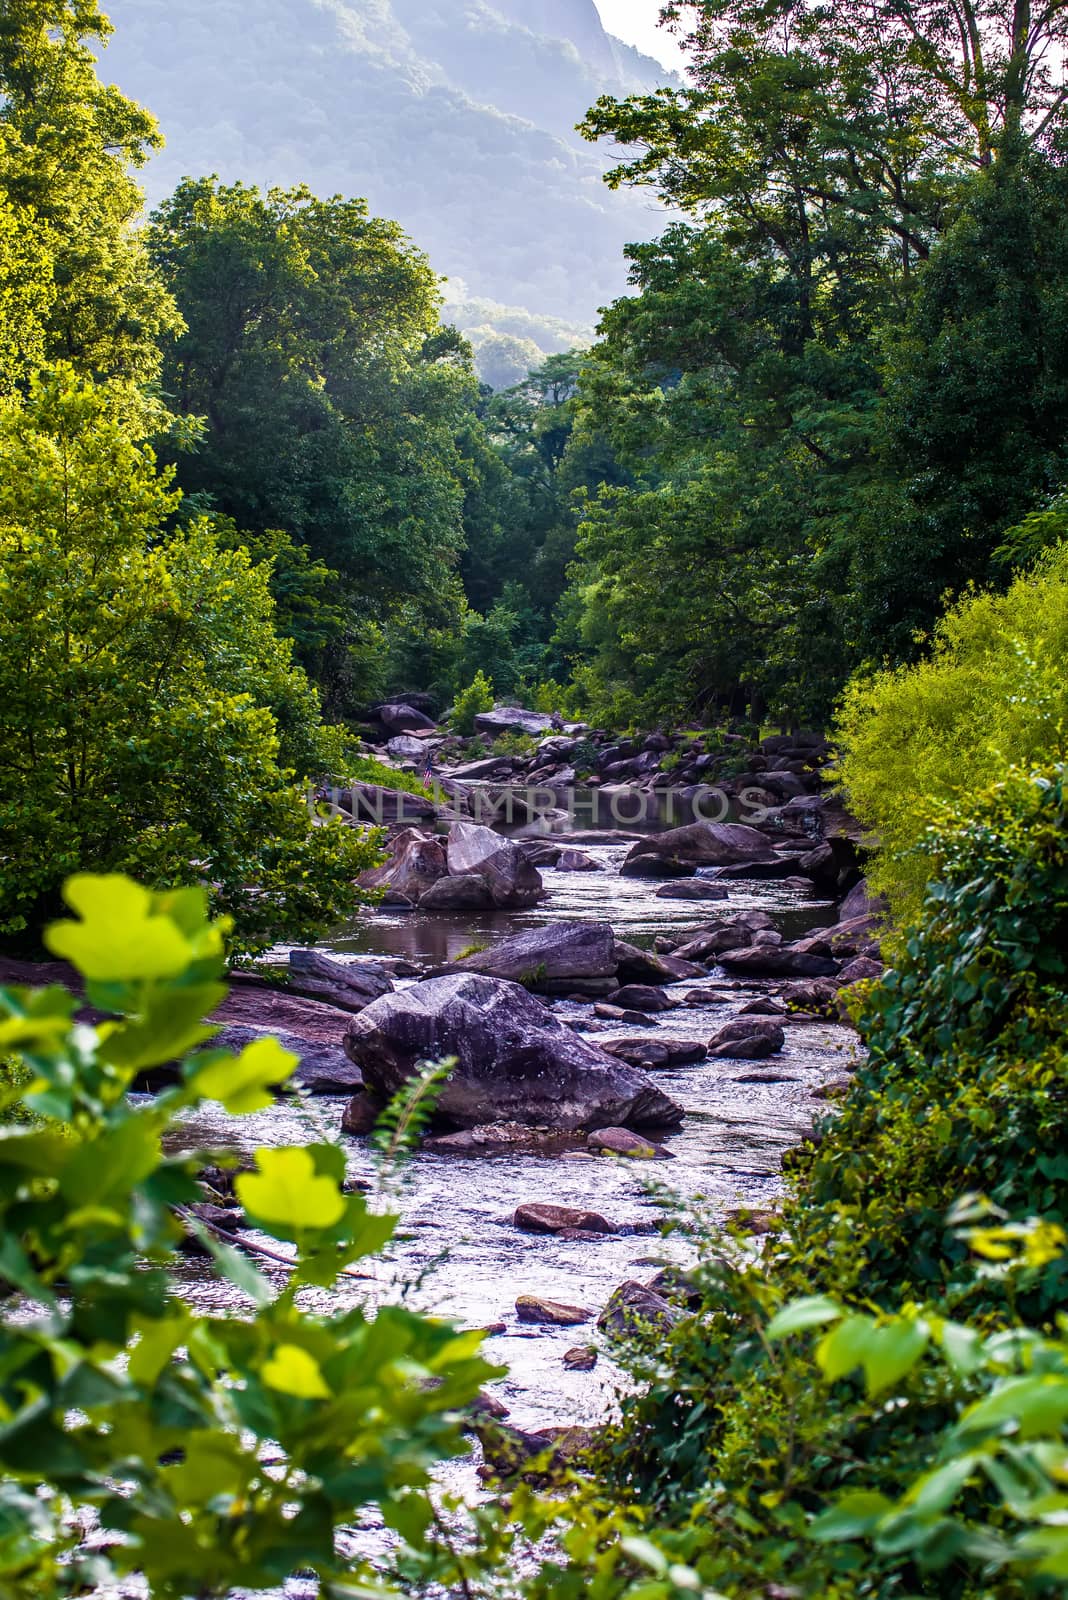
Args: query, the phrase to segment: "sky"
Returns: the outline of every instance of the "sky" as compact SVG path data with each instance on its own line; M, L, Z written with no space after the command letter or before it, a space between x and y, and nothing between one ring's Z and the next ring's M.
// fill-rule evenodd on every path
M607 31L660 60L664 64L677 69L682 67L684 58L673 36L657 25L662 0L595 0L603 24Z
M683 65L684 59L673 36L663 27L656 27L663 0L595 0L601 19L608 32L663 62L665 67L673 67L677 70Z

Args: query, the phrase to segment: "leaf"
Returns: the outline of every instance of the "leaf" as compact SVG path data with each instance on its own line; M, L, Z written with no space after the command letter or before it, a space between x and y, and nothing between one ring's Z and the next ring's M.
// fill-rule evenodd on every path
M765 1331L769 1340L776 1340L792 1333L827 1324L842 1317L842 1308L828 1296L811 1296L792 1301L774 1316Z
M326 1384L319 1364L311 1354L301 1347L289 1343L278 1346L260 1371L264 1383L274 1389L301 1399L329 1399L332 1393Z
M191 1320L188 1312L182 1309L177 1315L139 1323L139 1337L129 1356L129 1375L135 1383L148 1387L155 1384L159 1376L187 1335Z
M846 1495L814 1521L809 1531L811 1538L820 1542L832 1542L862 1537L872 1532L882 1518L893 1509L894 1504L888 1497L876 1492L858 1491Z
M313 1158L304 1148L262 1149L256 1151L257 1173L239 1175L235 1182L237 1198L246 1211L268 1227L280 1225L295 1231L330 1228L340 1221L345 1211L345 1201L335 1180L327 1177L316 1176Z
M983 1338L976 1330L955 1322L947 1321L942 1323L938 1331L938 1338L948 1364L957 1372L963 1375L969 1375L979 1370L984 1361Z
M908 1373L922 1356L930 1340L929 1325L921 1319L897 1318L888 1323L876 1326L870 1334L867 1353L863 1361L868 1392L872 1396L891 1386Z
M189 966L193 955L188 941L170 917L153 912L150 893L131 880L119 874L97 875L76 874L65 882L64 898L82 920L54 922L44 933L44 942L55 955L68 960L90 981L134 980L179 977Z
M299 1058L285 1049L273 1037L265 1037L247 1044L238 1055L210 1053L204 1066L197 1067L196 1057L189 1063L190 1083L205 1098L220 1102L231 1115L242 1115L266 1108L275 1103L272 1089L287 1082Z

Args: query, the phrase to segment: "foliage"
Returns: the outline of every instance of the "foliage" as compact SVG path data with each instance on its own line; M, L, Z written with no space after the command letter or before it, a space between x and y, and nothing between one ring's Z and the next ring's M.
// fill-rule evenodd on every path
M210 527L196 520L167 543L159 535L179 500L108 388L95 388L63 368L35 383L26 405L11 399L0 413L0 723L5 754L0 770L0 916L7 934L35 930L53 913L61 880L73 869L135 870L156 886L210 881L215 905L234 914L240 948L266 945L284 931L304 939L352 910L358 898L351 879L376 858L373 839L311 818L303 794L304 782L343 765L344 745L320 720L316 696L274 631L266 568L253 566L244 550L222 552Z
M478 714L490 711L494 704L493 687L479 668L467 687L459 692L452 710L451 723L454 730L458 733L466 736L474 733L474 719Z
M387 789L400 790L429 799L433 798L432 792L417 775L406 772L370 756L360 755L347 759L346 775L352 782L376 785Z
M704 1584L738 1598L770 1590L881 1600L926 1592L955 1600L1012 1600L1044 1589L1064 1561L1061 1467L1065 1443L1063 1315L1068 1302L1068 1165L1063 1150L1068 1008L1068 873L1065 770L1016 778L967 805L930 845L941 872L897 969L866 990L859 1019L870 1052L840 1110L801 1150L780 1225L755 1258L749 1241L697 1221L706 1234L694 1285L701 1304L668 1335L638 1341L626 1359L640 1385L624 1399L621 1424L599 1464L598 1483L573 1505L574 1553L561 1572L550 1565L532 1586L534 1597L579 1590L619 1499L644 1521L643 1534L665 1561L691 1566ZM630 1577L620 1574L604 1592L625 1595ZM984 1197L946 1212L962 1190Z
M181 413L207 416L207 432L198 450L174 455L178 482L261 542L279 528L311 554L305 571L285 560L305 597L325 567L336 579L335 605L358 622L352 641L316 597L321 636L307 662L338 702L340 683L353 669L352 650L369 623L383 623L403 604L427 622L453 620L459 601L459 586L449 575L461 548L467 466L461 443L472 420L476 389L466 346L438 321L438 287L430 266L394 223L371 217L364 200L318 199L306 188L260 190L205 179L185 181L154 215L147 235L152 258L180 307L187 329L167 351L163 378Z
M1068 544L1060 543L1014 581L1006 594L972 593L951 609L938 625L927 660L853 681L847 690L836 733L843 750L838 777L855 812L874 833L882 846L869 871L874 884L888 894L898 919L906 924L916 918L932 863L917 846L946 803L960 803L1016 766L1026 767L1066 754L1068 642ZM1018 537L1030 538L1026 523Z
M479 1336L389 1305L372 1318L358 1305L306 1310L306 1288L329 1289L352 1262L383 1250L397 1220L343 1190L344 1158L338 1145L260 1149L254 1169L235 1178L236 1195L254 1227L292 1249L292 1268L280 1282L263 1277L237 1250L190 1222L244 1314L199 1315L176 1293L168 1275L183 1229L175 1216L201 1197L196 1174L204 1155L164 1156L160 1143L177 1121L210 1098L237 1117L270 1105L295 1060L268 1038L235 1055L210 1047L214 1028L200 1019L221 1000L226 926L207 922L205 893L192 888L153 896L126 878L79 875L65 889L75 917L49 929L48 944L82 971L91 1003L118 1019L96 1028L73 1021L73 999L63 989L5 991L0 999L4 1045L27 1063L32 1081L18 1091L38 1120L6 1129L0 1151L6 1293L29 1302L29 1315L4 1319L0 1580L7 1592L50 1597L118 1583L135 1571L160 1598L275 1589L296 1569L311 1569L323 1584L350 1582L369 1596L385 1588L337 1538L339 1530L376 1506L415 1562L433 1568L428 1476L433 1464L460 1451L457 1413L492 1371L477 1355ZM179 1083L145 1103L126 1094L139 1071L184 1056ZM90 1514L99 1533L89 1546L80 1542Z
M4 329L0 382L25 381L41 359L69 361L79 373L142 386L156 377L160 364L159 339L181 326L173 302L148 262L135 224L143 198L128 169L140 166L161 141L153 118L139 106L97 78L91 44L107 39L112 27L93 0L7 0L0 27L0 297L16 319Z

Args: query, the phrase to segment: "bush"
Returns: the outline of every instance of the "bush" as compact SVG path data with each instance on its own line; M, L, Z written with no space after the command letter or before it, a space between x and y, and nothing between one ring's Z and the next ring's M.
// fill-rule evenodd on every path
M234 1055L209 1045L214 1029L200 1019L220 1002L226 929L206 919L206 896L194 888L153 896L126 878L79 876L65 888L76 917L48 930L48 947L83 973L89 1003L117 1019L97 1028L73 1020L73 998L61 989L0 991L3 1038L27 1062L29 1080L12 1089L35 1116L34 1125L6 1127L0 1145L0 1201L6 1294L22 1299L21 1314L0 1324L0 1471L0 1590L45 1597L119 1587L134 1572L158 1600L278 1590L294 1571L311 1569L327 1592L380 1592L381 1577L337 1540L338 1530L376 1507L395 1534L406 1570L448 1584L455 1575L437 1541L428 1481L435 1464L462 1451L458 1414L494 1370L477 1356L481 1336L388 1304L372 1316L325 1293L353 1262L381 1251L397 1220L343 1189L344 1155L336 1144L264 1149L234 1183L250 1225L292 1251L292 1270L265 1278L247 1257L191 1218L188 1207L203 1197L196 1175L205 1154L162 1155L168 1134L208 1099L238 1117L267 1108L296 1061L266 1037ZM177 1293L169 1275L183 1231L193 1229L243 1314L200 1315ZM184 1056L179 1081L151 1101L126 1094L137 1073ZM91 1548L78 1542L91 1517L99 1529Z
M927 661L854 681L847 690L836 734L844 750L839 778L857 815L871 829L881 849L869 874L875 886L887 893L899 921L916 921L931 860L916 848L928 827L938 821L947 805L962 804L1013 768L1058 759L1068 753L1068 543L1062 543L1043 556L1031 571L1017 578L1005 594L969 594L940 621Z
M112 394L61 371L35 384L27 404L11 400L0 409L0 741L9 754L0 771L0 933L34 935L58 906L60 884L72 869L129 870L157 886L210 882L217 909L233 914L238 947L258 948L283 935L308 940L361 903L351 881L376 859L372 842L351 830L315 823L303 795L304 781L343 767L345 742L321 723L316 695L275 630L267 567L255 567L244 550L222 550L208 523L195 520L168 541L162 532L179 502Z
M494 702L493 685L479 668L469 686L458 693L452 710L451 721L454 732L467 737L475 732L475 715L492 710Z
M860 998L860 1025L870 1052L837 1116L800 1149L780 1225L755 1261L749 1246L707 1225L697 1283L701 1306L664 1340L635 1343L628 1358L637 1389L623 1400L622 1422L598 1469L603 1488L575 1506L576 1550L617 1499L642 1510L646 1535L667 1563L681 1560L714 1590L738 1597L772 1593L884 1599L924 1593L956 1600L1001 1600L1042 1592L1066 1562L1058 1499L1042 1461L1061 1460L1067 1440L1066 1351L1056 1332L1068 1304L1068 1165L1063 1134L1068 1098L1068 776L1060 766L1042 775L1012 775L926 843L940 873L898 966ZM971 1221L992 1211L1010 1221L979 1239L985 1256L1012 1255L1020 1239L1034 1240L1011 1273L974 1265ZM1034 1370L1034 1421L1013 1424ZM633 1578L622 1571L605 1595L625 1595ZM833 1333L814 1348L803 1330L818 1326ZM984 1198L954 1212L953 1200L967 1192ZM993 1418L985 1434L970 1431L975 1415ZM567 1593L545 1577L534 1594ZM801 1297L794 1321L773 1319ZM989 1413L967 1408L990 1392Z

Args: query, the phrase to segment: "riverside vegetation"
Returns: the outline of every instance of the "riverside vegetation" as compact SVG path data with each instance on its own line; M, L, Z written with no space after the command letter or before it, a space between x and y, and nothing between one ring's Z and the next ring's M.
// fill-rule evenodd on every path
M150 115L98 79L90 46L108 27L92 0L11 0L0 23L0 924L6 943L68 958L104 1021L78 1022L66 990L5 990L0 1031L12 1068L0 1162L6 1316L0 1382L0 1591L48 1598L139 1572L159 1596L267 1590L309 1569L331 1595L439 1591L668 1600L678 1596L997 1599L1062 1592L1068 1575L1068 1159L1064 1152L1068 936L1065 708L1065 183L1067 6L751 5L723 0L669 8L690 39L690 84L591 110L587 129L632 149L616 181L654 184L688 216L631 253L635 294L609 308L590 352L555 356L514 390L480 390L464 340L440 322L435 274L416 247L358 200L187 179L143 226L133 172L159 137ZM872 831L872 877L891 903L893 967L852 999L867 1058L842 1101L792 1157L782 1214L759 1248L700 1216L701 1259L670 1330L630 1329L634 1387L593 1463L532 1475L466 1511L431 1488L490 1372L474 1335L396 1307L331 1315L301 1296L386 1245L393 1221L342 1186L336 1145L262 1151L239 1196L260 1230L296 1251L283 1289L203 1229L201 1241L249 1303L247 1316L195 1316L167 1274L203 1162L160 1154L169 1123L208 1096L238 1115L267 1105L291 1059L263 1040L235 1057L210 1045L225 963L286 938L307 941L367 898L354 883L380 860L379 837L308 809L307 785L359 774L358 729L368 706L405 688L467 727L502 693L619 729L741 716L833 727L846 797ZM372 1570L348 1532L374 1506L396 1541ZM181 1059L180 1081L147 1103L126 1096L137 1071Z

